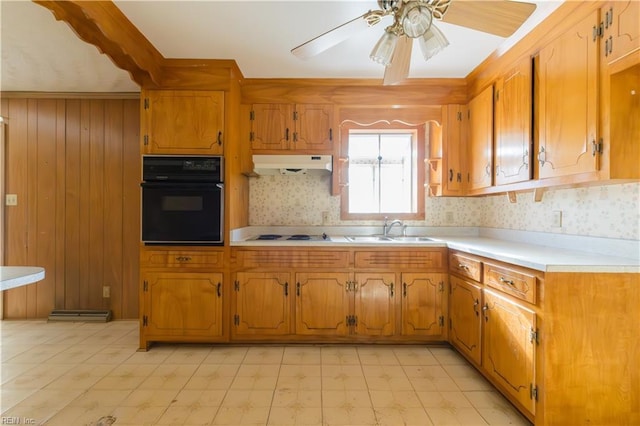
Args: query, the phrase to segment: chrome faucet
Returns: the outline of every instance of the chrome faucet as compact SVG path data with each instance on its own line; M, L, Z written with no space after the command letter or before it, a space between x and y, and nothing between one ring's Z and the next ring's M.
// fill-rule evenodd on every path
M388 222L388 217L385 217L384 220L383 230L383 234L385 237L389 235L389 233L393 227L393 226L398 225L402 226L403 228L403 236L406 231L406 227L401 220L394 220L390 222Z

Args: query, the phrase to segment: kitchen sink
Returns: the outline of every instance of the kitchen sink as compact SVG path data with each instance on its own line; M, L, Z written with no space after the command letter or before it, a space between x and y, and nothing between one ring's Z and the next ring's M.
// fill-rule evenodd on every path
M395 241L406 242L423 242L434 241L434 239L428 237L420 236L395 236L390 238Z
M366 236L345 236L346 239L351 242L374 243L383 243L387 242L391 243L396 242L422 242L435 241L431 238L422 236L394 236L372 235L368 235Z
M348 241L355 242L391 242L393 241L390 237L371 235L367 236L345 236L345 237Z

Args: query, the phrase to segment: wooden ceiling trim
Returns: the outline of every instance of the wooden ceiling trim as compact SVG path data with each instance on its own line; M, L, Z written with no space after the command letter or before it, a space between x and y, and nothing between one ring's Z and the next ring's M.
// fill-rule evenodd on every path
M111 1L56 1L34 0L34 2L50 10L57 20L66 22L82 40L97 47L99 51L105 54L120 68L130 73L132 80L142 87L151 85L158 86L162 83L162 65L164 58L160 53Z

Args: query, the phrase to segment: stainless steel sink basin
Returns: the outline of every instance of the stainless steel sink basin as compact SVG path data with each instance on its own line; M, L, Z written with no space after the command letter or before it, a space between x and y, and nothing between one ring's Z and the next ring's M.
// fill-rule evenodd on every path
M374 243L387 243L400 242L424 242L433 241L433 239L428 237L420 236L394 236L372 235L365 236L345 236L346 239L351 242Z
M409 242L422 242L435 241L431 238L422 236L393 236L395 237L391 237L394 241Z
M390 237L370 235L368 236L345 236L345 237L348 241L355 242L391 242L393 241Z

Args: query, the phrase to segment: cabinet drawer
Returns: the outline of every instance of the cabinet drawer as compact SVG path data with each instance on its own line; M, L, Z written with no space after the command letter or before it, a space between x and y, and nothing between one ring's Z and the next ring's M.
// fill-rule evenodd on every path
M425 270L441 269L445 267L445 255L443 250L430 250L395 251L387 250L385 251L357 251L355 254L355 267L360 268L405 268Z
M466 277L478 282L481 280L482 272L482 264L480 260L457 253L453 252L449 255L449 271L460 276Z
M527 302L534 304L536 303L536 276L529 270L497 265L486 262L484 264L484 283L489 286L507 293Z
M238 250L236 254L238 266L243 268L266 267L272 267L325 268L329 267L334 268L345 268L349 266L349 253L345 251L324 251L318 250L314 251L300 250L272 250Z
M223 267L223 260L224 256L222 251L194 251L172 250L146 250L141 252L141 257L140 262L142 267L183 268L219 268Z

